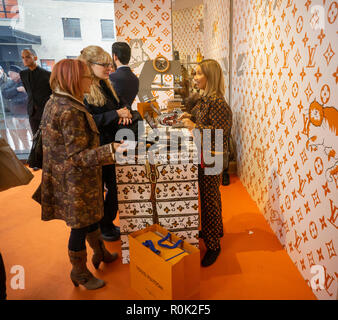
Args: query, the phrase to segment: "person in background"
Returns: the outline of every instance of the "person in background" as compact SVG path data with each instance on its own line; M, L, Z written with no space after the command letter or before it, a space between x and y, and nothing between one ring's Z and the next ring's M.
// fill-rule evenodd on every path
M8 79L8 78L2 66L0 66L0 88L5 84L7 83Z
M99 132L93 119L83 104L84 95L90 92L93 79L90 71L85 62L73 59L65 59L58 62L53 69L50 80L50 85L53 93L47 104L41 121L43 153L43 164L41 188L42 221L48 221L58 219L64 220L71 230L68 246L68 252L72 268L70 276L75 286L83 285L87 289L92 290L97 289L105 285L104 281L96 278L87 268L86 238L94 253L91 261L97 270L101 262L111 263L119 257L117 253L110 254L102 241L99 223L103 217L102 166L115 163L115 151L119 152L119 144L107 144L100 147ZM120 152L126 151L120 146Z
M4 98L8 100L8 104L7 106L11 113L16 116L22 116L26 115L27 101L27 94L20 77L20 72L23 70L19 66L11 65L8 73L9 75L10 81L7 81L2 90L2 94Z
M1 103L3 103L2 92L2 87L4 87L9 80L2 66L0 66L0 96L1 94L0 101L0 113L4 111L5 112L10 112L6 105L3 105L2 107Z
M30 48L22 50L21 55L24 66L28 68L20 72L20 77L27 93L28 97L27 111L30 125L33 136L34 136L38 129L40 125L41 120L45 105L49 98L52 93L49 83L50 76L50 72L42 68L37 65L37 56L34 50ZM37 168L33 168L34 171L40 170Z
M7 130L6 135L10 136L13 142L12 147L17 150L29 152L31 135L29 129L29 125L27 117L27 105L28 97L26 91L20 78L20 73L22 70L19 66L11 65L8 72L9 80L2 86L2 95L5 105Z
M34 50L29 48L22 50L21 55L24 66L28 68L20 72L20 77L28 96L28 100L27 111L31 128L33 135L36 133L39 127L44 109L46 103L50 97L52 93L49 83L51 73L37 65L37 56Z
M186 113L181 116L181 120L187 128L200 130L203 140L203 130L208 129L212 131L219 129L223 129L223 154L227 156L229 148L228 143L232 125L232 111L224 99L225 89L223 72L217 61L211 60L204 60L197 66L196 71L195 80L198 87L201 91L201 98L192 112L195 116L195 119ZM202 236L208 250L202 260L202 266L205 267L212 265L216 260L221 250L220 243L220 239L223 233L222 210L221 196L220 191L221 174L207 175L204 173L206 168L202 157L198 172L201 204L201 216ZM211 142L211 153L215 152L215 142Z
M89 93L85 95L84 102L88 111L92 114L94 120L100 133L100 141L101 145L114 142L119 123L129 124L131 120L131 113L126 107L122 107L120 100L111 84L109 80L109 75L113 68L111 55L99 46L88 46L81 51L81 54L78 58L86 62L93 78L93 82ZM118 201L116 179L115 164L103 166L102 171L102 179L107 190L104 201L104 216L100 223L102 238L107 241L117 241L120 237L120 229L113 224L118 212Z
M117 94L120 100L131 107L138 93L139 89L139 80L135 74L133 73L128 65L131 58L131 49L129 45L125 42L115 42L112 46L112 52L113 62L115 66L116 71L110 75L110 79Z

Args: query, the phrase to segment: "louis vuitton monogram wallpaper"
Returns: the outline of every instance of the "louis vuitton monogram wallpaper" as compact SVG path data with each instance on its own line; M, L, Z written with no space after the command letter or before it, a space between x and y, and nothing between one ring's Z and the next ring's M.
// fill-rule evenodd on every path
M172 27L171 0L114 0L115 20L117 41L124 41L128 42L132 50L132 57L130 62L130 66L133 70L138 77L142 70L145 61L156 58L160 54L171 60L173 59L172 46ZM173 89L166 91L154 91L153 96L159 96L158 101L162 107L169 99L173 97ZM163 79L165 84L169 87L173 87L173 77L167 74ZM136 109L138 100L137 98L132 108ZM160 83L159 77L154 82Z
M314 274L310 272L313 266L323 266L325 274L325 284L322 289L318 288L314 292L319 299L337 299L338 261L337 252L338 248L338 128L338 65L337 61L338 47L337 35L338 29L338 1L322 0L285 0L263 1L238 0L234 2L233 33L233 76L232 107L234 114L234 135L237 141L239 177L255 201L293 261L309 285Z
M190 56L190 61L192 62L196 61L196 56L198 48L201 50L201 54L204 55L204 8L203 4L192 7L179 10L174 10L172 19L173 23L173 41L175 50L179 51L180 55L180 59L183 61L189 61L188 56Z
M230 77L232 82L231 103L234 117L233 135L236 142L238 174L243 184L258 206L283 246L309 286L314 275L314 267L319 266L323 270L325 278L324 286L313 290L318 299L337 299L338 285L338 144L338 55L338 2L333 0L234 0L233 7L232 73ZM116 21L120 39L142 39L142 55L153 58L159 52L171 58L171 19L161 20L162 14L170 13L170 1L164 0L129 1L127 8L123 0L115 2ZM229 74L230 36L230 0L205 0L203 4L204 57L219 60L225 75ZM159 14L151 22L147 16L151 10L141 10L141 3L147 2L147 8L158 7ZM138 12L137 20L130 17L131 11ZM147 27L154 28L154 36L149 36ZM167 36L162 35L165 29L169 30ZM161 25L156 25L157 19ZM136 29L141 31L136 35Z
M230 42L230 1L226 0L203 0L204 8L204 26L205 30L204 35L204 58L217 60L221 66L224 73L226 92L225 98L229 103L229 68Z

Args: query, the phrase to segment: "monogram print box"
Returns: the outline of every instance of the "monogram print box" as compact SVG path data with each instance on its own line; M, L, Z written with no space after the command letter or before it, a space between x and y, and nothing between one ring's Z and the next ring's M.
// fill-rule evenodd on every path
M187 139L184 145L181 145L180 150L171 151L167 149L167 145L158 148L158 154L155 161L150 161L151 152L136 156L136 164L116 164L116 171L122 248L122 260L124 264L129 263L129 253L128 234L155 224L159 224L182 239L198 247L199 209L197 151L192 141Z

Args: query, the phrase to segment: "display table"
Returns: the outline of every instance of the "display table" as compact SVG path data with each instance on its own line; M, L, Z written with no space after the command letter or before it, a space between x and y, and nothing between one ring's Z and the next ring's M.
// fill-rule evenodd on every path
M165 142L158 147L156 152L151 151L135 156L136 164L116 164L116 173L119 207L119 213L122 248L122 260L124 264L129 263L129 253L128 234L155 224L159 224L182 239L198 247L199 212L198 181L197 150L192 140L190 132L186 129L175 129L162 127L158 129L162 137L177 134L185 137L185 141L170 150ZM153 165L150 157L157 159ZM172 163L173 159L177 163Z

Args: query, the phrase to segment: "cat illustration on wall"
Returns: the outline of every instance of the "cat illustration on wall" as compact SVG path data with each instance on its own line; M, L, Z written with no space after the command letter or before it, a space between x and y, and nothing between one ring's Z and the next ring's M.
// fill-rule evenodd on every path
M146 53L143 47L143 43L142 39L131 39L129 45L130 43L131 50L131 54L130 67L133 69L138 67L143 63L148 60L150 60L150 56Z
M314 151L318 151L320 147L323 149L331 166L326 171L327 178L330 182L333 181L334 176L338 174L338 110L333 107L325 107L321 105L316 101L313 101L310 106L309 111L309 119L307 127L307 135L308 139L306 145L307 150Z

